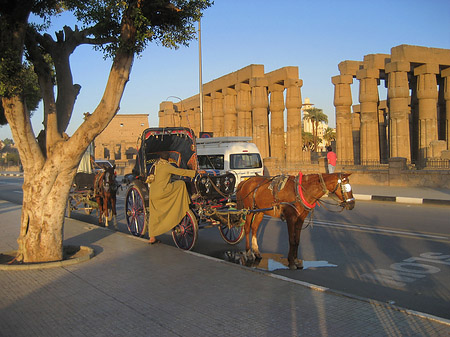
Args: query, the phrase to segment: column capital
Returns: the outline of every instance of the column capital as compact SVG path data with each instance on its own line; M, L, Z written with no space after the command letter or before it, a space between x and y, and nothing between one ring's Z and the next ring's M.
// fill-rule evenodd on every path
M237 83L235 87L237 91L250 91L251 89L250 85L246 83Z
M212 99L219 99L223 98L223 96L222 92L216 91L212 93Z
M366 78L379 78L379 69L371 68L369 69L361 69L356 72L356 78L359 80Z
M289 79L285 80L285 86L287 87L291 87L295 86L302 87L303 85L303 80L299 79Z
M420 66L414 68L414 75L416 76L426 74L439 74L439 65L437 64L433 64L427 63L429 64L424 64Z
M279 84L270 84L268 88L269 92L280 92L284 91L284 86Z
M441 77L450 77L450 66L449 68L443 69L441 72Z
M353 82L353 76L351 75L338 75L332 77L332 84L336 85L339 84L352 84Z
M236 95L237 93L235 89L229 88L225 88L222 90L222 94L225 95Z
M387 73L394 72L409 72L410 70L410 62L404 61L394 61L396 62L391 62L386 64L385 68L385 72Z

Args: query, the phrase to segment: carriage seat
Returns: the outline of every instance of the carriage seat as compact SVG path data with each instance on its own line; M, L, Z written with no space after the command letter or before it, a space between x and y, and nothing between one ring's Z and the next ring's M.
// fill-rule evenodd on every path
M236 176L232 173L228 173L217 175L211 172L207 172L205 173L200 173L198 178L196 178L196 187L200 195L208 199L215 199L220 198L227 197L231 196L234 192L235 185L236 181Z
M92 174L82 172L78 172L75 176L73 184L75 188L76 191L87 190L94 190L95 173L90 173Z

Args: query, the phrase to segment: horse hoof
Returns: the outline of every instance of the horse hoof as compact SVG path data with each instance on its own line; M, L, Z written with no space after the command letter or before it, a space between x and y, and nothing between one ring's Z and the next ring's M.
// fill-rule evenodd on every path
M303 269L303 260L296 259L294 262L298 269Z

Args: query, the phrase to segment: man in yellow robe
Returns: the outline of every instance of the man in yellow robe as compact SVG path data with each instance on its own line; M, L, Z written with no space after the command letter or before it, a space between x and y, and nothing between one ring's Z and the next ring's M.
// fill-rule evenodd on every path
M172 229L182 220L189 208L190 198L184 181L180 180L173 182L169 182L172 174L181 176L185 176L193 178L196 174L195 170L177 168L171 165L168 160L169 158L169 153L163 153L160 158L155 164L153 173L154 177L149 176L147 180L149 184L149 224L148 228L150 238L149 243L160 242L154 237L164 233Z

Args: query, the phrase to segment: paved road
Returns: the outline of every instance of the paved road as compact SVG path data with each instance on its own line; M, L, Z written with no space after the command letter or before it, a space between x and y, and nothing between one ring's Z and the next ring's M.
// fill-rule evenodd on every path
M305 271L293 273L286 269L287 232L285 224L274 219L267 218L261 227L258 237L261 250L265 255L258 267L292 279L304 281L347 293L365 297L450 319L450 309L449 305L450 291L446 281L450 278L449 245L450 229L447 222L448 207L371 201L358 201L358 207L350 212L332 213L319 209L315 215L314 227L304 231L301 242L300 254L305 260ZM239 262L240 253L246 249L243 242L236 246L229 246L221 238L216 228L202 230L194 251L205 255ZM121 192L118 197L118 226L121 231L127 232L123 209L125 193ZM9 196L20 193L20 179L15 181L11 179L8 186ZM72 217L95 224L96 220L95 216L88 216L76 211ZM170 235L163 235L161 239L165 244L174 246ZM437 195L430 193L429 198ZM393 191L383 192L387 195ZM426 231L423 224L427 224Z

